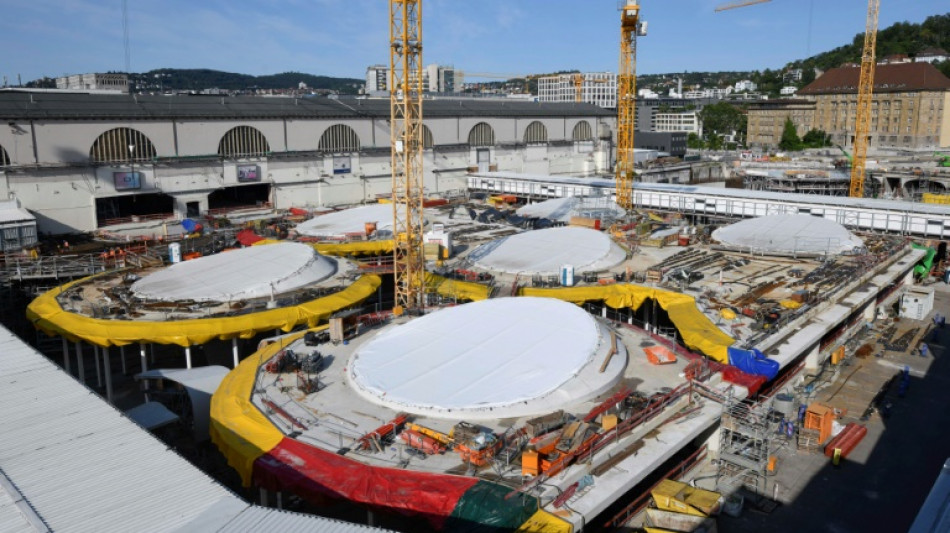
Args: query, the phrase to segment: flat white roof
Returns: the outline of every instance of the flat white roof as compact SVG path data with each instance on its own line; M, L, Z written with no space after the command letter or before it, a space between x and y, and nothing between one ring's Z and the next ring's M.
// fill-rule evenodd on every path
M176 264L146 276L132 284L132 291L141 298L170 301L189 299L199 301L228 301L277 295L305 287L328 278L337 272L337 260L319 255L312 247L305 244L288 242L265 246L255 246L208 256Z
M603 271L623 262L626 257L626 252L613 242L609 236L597 230L579 227L560 227L526 232L501 238L482 245L471 252L468 257L478 268L515 274L556 274L564 264L572 266L576 272L589 271Z
M24 531L30 527L23 510L31 511L48 530L79 532L134 531L235 531L268 530L269 525L286 523L289 527L280 530L353 533L370 531L374 528L311 516L253 507L204 474L26 344L6 329L0 328L0 428L0 531Z
M21 208L18 200L14 199L0 202L0 224L16 223L31 224L36 224L35 216L25 209Z
M774 215L744 220L715 230L712 235L713 239L730 246L785 253L825 253L836 254L850 251L865 244L862 240L848 231L844 226L826 218L795 214L796 215Z
M403 324L388 327L354 353L347 365L347 376L355 390L370 401L398 410L439 418L496 419L545 413L586 400L608 389L621 377L626 366L626 356L620 343L607 371L600 373L599 368L612 346L609 332L579 306L553 299L522 297L494 299L443 309Z
M392 232L394 213L392 204L371 204L317 216L296 226L296 231L300 234L305 236L329 238L334 237L341 237L347 234L365 233L366 223L376 223L377 236L381 237L390 236Z

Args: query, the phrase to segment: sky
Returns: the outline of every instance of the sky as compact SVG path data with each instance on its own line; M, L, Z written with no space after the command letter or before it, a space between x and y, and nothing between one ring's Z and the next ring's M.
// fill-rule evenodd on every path
M388 0L129 0L130 64L134 73L160 68L204 68L258 75L290 71L363 79L368 65L388 62ZM616 0L423 0L423 64L447 64L469 73L518 75L576 69L584 72L617 71L619 48L619 13ZM692 71L756 70L781 68L785 64L850 42L866 26L866 0L779 0L718 13L713 9L726 0L640 0L642 20L648 21L648 36L638 39L638 72L645 74ZM121 0L0 0L0 49L4 50L0 72L12 85L20 74L23 81L86 72L124 71L125 65ZM946 0L882 1L880 29L898 21L921 22L929 15L950 12Z

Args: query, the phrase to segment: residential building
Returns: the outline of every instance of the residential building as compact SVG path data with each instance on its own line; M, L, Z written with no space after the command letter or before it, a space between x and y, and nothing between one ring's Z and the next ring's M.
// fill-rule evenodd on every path
M793 95L797 92L797 88L793 86L784 86L780 91L780 95L785 96L789 96Z
M115 73L86 73L56 78L56 83L57 89L77 91L102 91L122 93L129 93L129 83L127 74Z
M929 47L918 52L915 58L916 62L938 63L950 60L950 53L940 48Z
M617 86L617 75L610 72L595 72L593 73L578 73L562 74L538 78L538 99L542 102L574 102L579 101L596 105L603 108L616 108Z
M802 81L803 77L803 69L798 68L796 69L789 69L783 73L783 83L789 84Z
M454 93L460 91L464 82L463 73L451 66L447 66L436 64L430 64L425 68L424 75L424 85L428 92L437 93Z
M742 80L735 83L735 92L753 92L757 90L757 84L749 80Z
M367 68L365 91L368 94L381 93L389 91L389 67L384 65L373 65Z
M657 132L657 116L661 114L678 113L690 111L699 112L707 105L716 104L719 100L715 98L686 98L662 97L661 98L649 99L641 98L636 101L635 128L636 132Z

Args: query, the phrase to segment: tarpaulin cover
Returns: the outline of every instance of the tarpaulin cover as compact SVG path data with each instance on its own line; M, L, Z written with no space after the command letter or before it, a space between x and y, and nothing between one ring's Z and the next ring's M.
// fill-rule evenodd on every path
M591 301L601 301L613 308L630 308L636 310L648 299L655 299L667 313L679 332L685 343L691 349L699 351L718 362L729 363L727 348L736 341L719 329L697 308L694 298L688 295L653 288L630 284L614 284L605 286L552 288L532 288L526 287L519 290L519 295L555 298L579 304Z
M434 291L443 296L456 298L465 300L480 301L488 298L492 289L488 286L473 282L468 282L446 278L430 273L426 273L426 283L428 290Z
M573 527L569 522L542 509L537 511L531 518L520 526L515 533L573 533Z
M745 350L735 347L728 347L729 364L747 373L764 376L769 380L773 379L778 373L780 369L780 364L776 361L766 358L762 352L757 349Z
M726 365L720 369L723 380L746 388L750 397L756 395L761 387L765 384L767 380L765 376L747 373L733 366Z
M540 507L537 498L523 492L512 493L512 488L486 481L479 481L476 485L462 495L446 524L446 530L454 532L510 531L516 529L530 519Z
M265 239L250 229L244 229L236 234L235 239L241 244L245 246L250 246Z
M248 339L260 333L279 329L286 332L301 324L313 327L336 311L349 307L373 295L381 283L381 278L373 275L365 275L340 292L294 306L268 310L236 316L163 322L97 319L63 310L56 299L56 295L76 284L86 282L87 278L68 283L42 294L29 304L26 311L27 318L39 329L51 335L61 335L72 341L83 341L101 346L121 346L136 343L176 344L182 346L199 345L215 339L227 340L238 337Z
M222 380L211 400L210 409L211 424L209 429L212 441L227 459L228 464L238 472L245 487L250 486L254 461L263 454L271 450L283 440L284 436L251 402L251 394L256 382L258 365L263 361L270 359L284 344L274 343L265 347L253 356L246 358ZM302 332L290 338L298 338L306 333Z
M388 510L425 516L437 529L453 513L464 493L479 482L477 478L371 466L290 438L286 438L254 462L253 475L256 484L269 490L283 490L313 501L323 501L326 497L343 498L362 504Z

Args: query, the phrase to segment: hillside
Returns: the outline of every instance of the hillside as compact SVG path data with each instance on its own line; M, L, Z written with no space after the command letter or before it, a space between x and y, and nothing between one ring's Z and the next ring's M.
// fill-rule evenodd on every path
M325 90L347 94L356 94L365 80L350 78L338 78L294 72L288 72L270 75L258 76L205 69L158 69L143 73L132 73L129 80L141 91L156 90L197 90L214 88L232 91L256 88L263 89L296 89L302 81L311 89Z
M697 84L707 88L734 85L738 80L749 79L759 84L759 91L775 97L785 84L781 75L789 69L802 68L804 72L803 80L793 84L800 88L814 80L816 70L823 71L848 63L860 63L864 39L862 33L855 36L851 43L808 58L791 62L780 68L759 71L670 73L638 76L638 86L665 92L668 88L675 87L677 78L682 77L684 88ZM950 51L950 13L929 17L919 24L905 22L897 23L879 31L876 46L876 54L879 59L894 54L905 54L912 57L923 49L934 47ZM950 78L950 61L935 65Z

